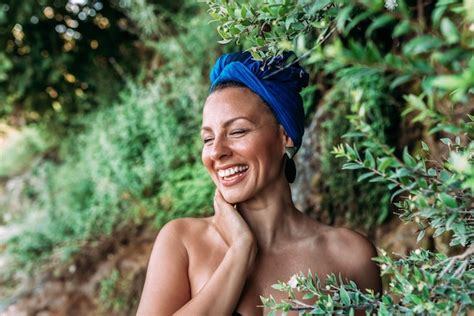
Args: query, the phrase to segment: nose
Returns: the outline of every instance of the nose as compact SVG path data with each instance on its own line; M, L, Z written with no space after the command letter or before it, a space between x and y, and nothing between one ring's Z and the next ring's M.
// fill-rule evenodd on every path
M231 151L228 145L226 140L221 138L216 137L213 142L210 154L211 159L215 161L219 160L231 155Z

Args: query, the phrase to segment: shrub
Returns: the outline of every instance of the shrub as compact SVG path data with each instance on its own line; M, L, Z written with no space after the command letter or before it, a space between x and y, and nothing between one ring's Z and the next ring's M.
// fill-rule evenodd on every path
M474 228L472 204L473 196L473 117L469 115L474 83L473 33L469 29L474 21L472 2L468 1L440 1L414 7L411 1L327 1L311 3L267 2L262 4L213 1L208 1L210 14L219 23L218 30L225 43L244 38L253 44L249 49L255 58L262 59L281 53L283 49L295 48L313 70L323 71L326 80L356 81L361 78L380 76L390 83L387 91L392 100L403 105L402 119L408 124L416 124L424 131L426 140L435 137L447 146L444 156L431 156L440 145L432 140L429 145L417 139L419 146L405 147L399 151L380 137L379 129L369 115L370 102L374 100L367 88L358 92L369 99L354 98L351 108L356 109L349 117L351 131L345 136L358 144L342 144L335 147L332 153L346 160L342 170L365 170L358 180L385 184L402 220L416 223L419 227L418 241L423 238L427 230L434 230L434 236L448 234L451 247L460 246L462 254L449 257L445 254L418 249L405 256L393 259L383 250L375 260L380 264L382 274L390 279L388 291L378 295L358 289L354 282L346 283L332 275L322 284L318 276L297 274L288 282L280 282L272 287L288 294L289 299L278 302L271 297L262 298L263 305L275 311L299 310L309 314L354 314L355 309L365 309L367 313L390 314L462 314L474 308L472 297L474 287L472 266ZM315 304L305 304L294 299L294 291L305 292L305 298L315 300Z

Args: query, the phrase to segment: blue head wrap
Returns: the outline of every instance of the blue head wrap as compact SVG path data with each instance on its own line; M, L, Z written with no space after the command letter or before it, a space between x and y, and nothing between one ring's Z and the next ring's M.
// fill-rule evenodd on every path
M309 77L307 73L296 63L287 62L289 57L295 55L291 52L285 52L283 55L274 57L265 62L254 60L249 52L240 52L230 54L222 55L216 62L210 74L211 86L211 91L220 83L231 81L236 81L241 83L258 95L270 106L278 121L284 128L288 135L293 141L297 149L301 146L302 138L304 131L304 111L302 98L299 93L303 87L307 86Z

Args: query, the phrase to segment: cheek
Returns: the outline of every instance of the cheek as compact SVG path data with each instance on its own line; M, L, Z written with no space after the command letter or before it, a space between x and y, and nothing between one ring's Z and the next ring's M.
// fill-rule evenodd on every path
M201 160L206 169L208 169L208 172L211 167L211 162L212 162L207 148L204 147L202 150L201 155Z

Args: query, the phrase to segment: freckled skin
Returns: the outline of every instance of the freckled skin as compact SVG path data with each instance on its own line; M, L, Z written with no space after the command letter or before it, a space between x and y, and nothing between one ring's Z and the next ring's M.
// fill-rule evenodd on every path
M203 140L202 161L216 186L216 195L214 201L215 215L207 218L187 218L174 220L165 225L159 233L150 258L145 285L137 315L230 315L234 310L244 315L266 315L269 311L261 307L260 295L267 296L272 295L277 299L286 299L284 294L269 287L278 280L288 281L293 274L300 272L318 274L323 281L329 273L339 274L346 279L352 279L363 289L368 288L380 293L381 285L378 268L370 258L377 255L374 248L366 238L351 230L324 225L299 212L292 203L290 189L283 172L285 146L293 146L291 140L259 97L246 88L228 87L210 94L204 107L201 136ZM218 175L218 168L245 164L249 167L239 183L228 186ZM295 311L288 315L298 315Z

